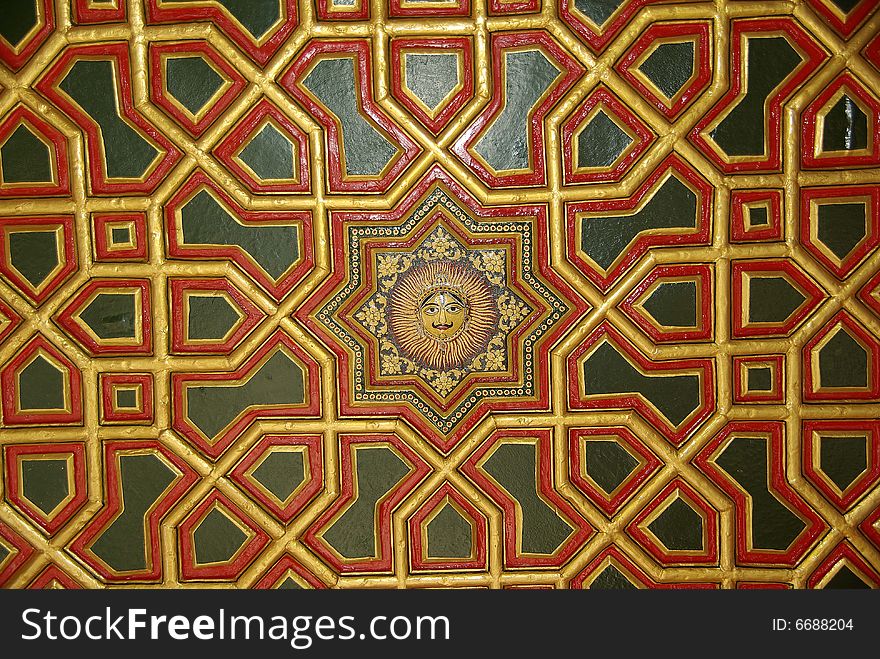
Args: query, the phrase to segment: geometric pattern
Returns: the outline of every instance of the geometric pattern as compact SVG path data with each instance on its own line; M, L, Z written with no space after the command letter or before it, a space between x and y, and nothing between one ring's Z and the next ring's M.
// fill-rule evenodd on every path
M873 0L784 3L635 0L341 1L16 0L0 26L0 587L15 588L659 588L880 588L880 95L880 11Z

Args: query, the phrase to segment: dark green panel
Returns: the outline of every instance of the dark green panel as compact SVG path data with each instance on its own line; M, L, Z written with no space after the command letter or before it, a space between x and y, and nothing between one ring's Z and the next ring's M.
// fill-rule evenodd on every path
M765 100L797 67L803 60L783 36L761 37L751 36L747 38L748 45L746 91L731 111L711 133L712 139L730 156L761 156L764 152L765 128Z
M59 265L57 235L56 231L22 231L9 233L8 239L11 264L34 288L38 288L51 274L55 268Z
M377 530L376 508L378 502L395 487L410 471L409 467L391 450L385 447L378 446L356 449L354 459L357 476L357 486L358 498L323 534L324 539L343 556L350 559L375 557L377 550L376 544Z
M68 474L68 461L64 459L23 459L21 463L22 491L26 499L47 515L53 511L70 493Z
M828 204L824 203L817 206L818 240L828 247L841 260L847 257L858 244L866 237L867 229L866 207L864 203L840 203Z
M499 483L518 503L522 512L521 548L524 553L545 554L552 554L564 543L573 530L572 526L538 495L537 468L537 446L530 444L520 444L509 443L500 445L483 465L483 469Z
M582 250L602 268L607 269L627 248L633 239L642 232L652 229L687 228L696 228L697 216L697 196L675 176L670 176L642 209L631 215L619 216L586 216L581 219L582 227Z
M266 124L261 131L254 135L238 156L261 180L280 179L293 179L295 175L293 146L289 139L271 124Z
M320 100L337 118L342 126L342 140L345 159L345 171L349 175L377 176L396 155L398 150L388 139L363 117L359 110L354 60L349 57L320 60L301 83Z
M141 178L160 152L119 116L117 109L117 95L113 63L109 60L77 60L59 86L100 126L107 168L107 177L112 178Z
M195 386L187 388L187 416L208 438L213 438L237 416L252 405L278 406L304 403L304 375L301 368L282 351L278 351L268 359L244 385L238 385L203 387Z
M247 540L247 535L225 514L215 507L200 522L193 532L193 542L196 564L220 563L229 561Z
M428 523L426 532L427 540L427 555L431 558L466 558L470 556L473 548L473 529L466 519L451 505L445 504L438 514Z
M39 354L31 363L22 370L19 376L19 398L21 410L56 410L65 408L64 387L64 375L58 368Z
M577 136L578 156L577 167L610 167L632 143L633 139L625 132L603 111L599 110L590 121Z
M822 137L822 151L828 151L859 150L868 148L868 118L848 95L844 95L839 100L829 111L825 116Z
M866 583L847 566L843 565L840 569L824 586L825 589L870 589L870 586Z
M616 394L637 392L652 402L663 415L676 427L700 406L700 384L698 375L647 376L637 371L623 355L610 343L606 342L599 346L596 350L583 364L585 392L590 395L599 394Z
M819 361L820 379L822 387L866 387L868 383L868 355L865 349L852 337L845 330L840 330L822 347L819 353Z
M137 392L133 389L120 389L115 390L116 400L116 406L120 408L127 408L132 409L137 407Z
M131 242L131 234L130 230L126 226L121 228L113 228L111 231L111 242L115 244L125 244Z
M599 26L603 25L619 6L623 4L622 0L574 0L574 4L575 8L588 17L594 23Z
M638 466L639 462L625 449L617 442L613 440L588 440L584 442L583 455L585 472L609 495L626 480Z
M302 451L289 451L275 450L270 453L251 474L252 478L258 482L276 497L279 501L283 502L305 481L305 468Z
M224 83L224 79L200 56L167 58L166 63L166 86L169 94L194 115L198 114L207 104Z
M632 582L613 565L608 565L592 582L589 587L593 589L626 590L633 590L637 588Z
M559 70L540 50L505 52L505 94L506 102L501 111L472 148L496 171L528 169L530 164L531 111L560 74Z
M4 545L0 542L0 567L10 553L9 549Z
M147 568L146 549L145 514L158 500L167 487L174 481L177 475L154 454L144 455L124 455L120 457L120 470L123 511L106 529L92 545L91 550L114 570L135 570Z
M677 498L664 509L648 526L651 531L667 549L675 551L700 551L704 549L703 534L703 519L690 505L681 498Z
M38 0L3 0L3 17L0 21L0 35L8 41L15 48L21 41L38 23L37 4Z
M279 279L299 258L300 251L299 240L299 232L296 226L283 226L259 224L240 225L207 191L202 190L183 206L180 212L185 244L202 244L237 245L253 257L254 261L273 279Z
M750 495L752 504L751 533L755 549L786 550L806 526L804 522L777 499L768 489L768 439L756 437L735 437L715 461L724 470Z
M94 299L80 314L80 318L100 339L135 338L135 326L136 316L140 316L140 310L133 293L100 293Z
M257 40L261 39L268 31L281 18L281 7L280 0L214 0L220 5L226 8L245 29ZM174 0L181 3L196 3L203 4L205 0Z
M647 312L660 324L667 327L697 327L697 288L695 281L662 282L642 305Z
M289 589L294 590L298 590L303 589L296 581L289 577L287 577L277 588L280 590L285 590Z
M747 387L748 391L758 391L767 392L772 390L772 373L770 367L749 367L747 370Z
M761 276L748 278L749 294L748 321L752 323L783 323L801 306L806 299L802 293L792 286L787 279L780 277L770 277Z
M458 57L453 53L406 53L404 63L406 75L406 87L433 112L455 88L459 82Z
M861 2L868 2L871 0L831 0L832 3L837 6L840 10L846 14L850 12Z
M748 207L748 223L752 226L766 226L769 224L769 220L767 208L763 206Z
M4 183L23 183L28 182L47 183L52 182L53 178L51 156L49 147L44 143L25 125L21 124L13 132L0 149L0 160L2 160L2 171Z
M187 339L192 340L222 340L240 319L239 314L230 305L226 298L219 296L190 295L188 299L189 304L187 326Z
M819 442L820 470L835 483L840 490L846 490L868 467L867 457L868 441L865 436L842 437L838 436L820 436Z
M693 74L694 70L694 42L687 41L678 43L665 43L658 46L651 54L638 68L642 73L670 99L684 86Z

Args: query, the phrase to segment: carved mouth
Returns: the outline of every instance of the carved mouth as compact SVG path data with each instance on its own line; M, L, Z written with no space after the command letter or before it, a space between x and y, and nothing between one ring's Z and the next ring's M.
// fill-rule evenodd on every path
M431 325L433 328L439 330L444 331L449 329L452 328L452 324L448 323L442 324L438 324L436 323Z

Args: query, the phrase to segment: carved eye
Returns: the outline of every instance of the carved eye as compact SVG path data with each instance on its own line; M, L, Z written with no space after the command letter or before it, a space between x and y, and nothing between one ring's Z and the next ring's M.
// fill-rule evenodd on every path
M451 303L446 307L447 313L454 314L460 313L462 309L461 305L455 303Z
M439 313L440 309L438 305L434 303L431 303L423 307L423 312L428 315L435 315Z

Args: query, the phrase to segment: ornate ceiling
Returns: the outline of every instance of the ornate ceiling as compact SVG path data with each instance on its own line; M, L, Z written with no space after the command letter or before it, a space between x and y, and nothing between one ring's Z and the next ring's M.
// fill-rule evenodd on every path
M798 2L623 0L6 0L0 26L0 491L0 585L11 588L196 587L778 588L880 587L880 18L875 0L805 0Z

